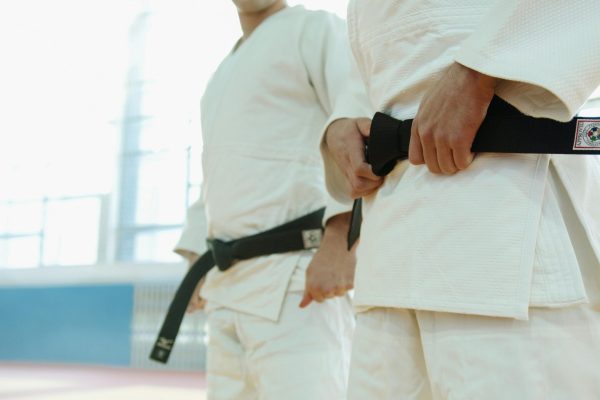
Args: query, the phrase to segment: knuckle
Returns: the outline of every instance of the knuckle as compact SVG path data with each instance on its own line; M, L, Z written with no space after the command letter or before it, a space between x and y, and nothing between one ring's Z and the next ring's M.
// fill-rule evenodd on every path
M320 293L320 286L316 283L312 282L306 286L307 290L312 294L313 293Z
M363 171L363 166L361 165L357 166L352 167L352 173L353 177L360 177Z
M451 135L448 139L448 144L449 144L451 148L459 148L463 147L464 143L464 141L462 137L458 135Z
M453 149L460 149L467 148L469 145L467 138L461 135L452 135L448 140L448 142L449 146Z
M421 129L423 130L419 130L419 136L423 144L433 144L435 140L435 138L434 131L430 129Z
M362 164L356 168L356 172L355 170L357 176L362 177L369 174L370 172L370 166L366 164Z

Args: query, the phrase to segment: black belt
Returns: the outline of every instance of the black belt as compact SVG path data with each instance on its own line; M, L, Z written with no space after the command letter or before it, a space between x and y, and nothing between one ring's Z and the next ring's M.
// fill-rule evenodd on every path
M324 215L324 207L309 214L274 228L260 233L235 240L225 242L217 239L207 240L209 250L205 253L191 266L177 290L171 303L157 339L149 358L159 362L167 363L187 307L198 283L215 265L222 271L229 269L236 261L248 259L264 255L315 248L320 245L322 233L322 219Z
M600 118L574 118L568 122L560 122L549 119L526 116L496 95L490 104L485 118L477 133L471 148L474 153L490 152L501 153L570 154L579 155L592 154L600 155ZM371 165L374 173L379 176L384 176L391 172L397 162L408 158L412 119L401 121L379 112L373 117L369 138L365 148L366 161ZM348 246L351 247L358 238L360 233L361 211L361 202L359 198L354 204L352 219L348 236Z

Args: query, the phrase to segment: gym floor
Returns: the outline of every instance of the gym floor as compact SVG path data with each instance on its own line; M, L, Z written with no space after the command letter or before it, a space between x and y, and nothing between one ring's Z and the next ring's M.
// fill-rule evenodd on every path
M140 370L128 368L46 364L10 363L0 363L0 399L21 400L136 400L206 400L206 383L204 374L200 372L183 372Z

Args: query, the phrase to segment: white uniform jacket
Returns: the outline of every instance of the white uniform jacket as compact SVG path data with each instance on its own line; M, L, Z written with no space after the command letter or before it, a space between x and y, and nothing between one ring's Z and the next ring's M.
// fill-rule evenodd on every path
M383 306L522 318L527 318L529 306L561 306L585 301L586 297L574 252L553 192L555 186L567 191L596 254L600 254L600 163L597 156L563 156L480 154L468 169L451 177L430 174L425 166L412 166L406 161L398 164L377 193L365 199L363 231L358 253L355 304L360 308ZM526 114L564 120L570 119L600 83L600 3L596 0L567 1L409 0L355 0L350 4L348 20L351 44L373 108L402 119L415 117L422 96L448 65L455 61L486 74L504 79L496 93ZM339 199L344 201L342 176L324 147L328 189Z
M342 94L348 90L352 59L345 22L326 12L308 11L298 6L285 9L269 17L243 42L224 59L208 84L201 103L203 146L203 175L202 198L189 208L186 225L176 250L202 253L205 249L202 222L205 212L208 237L230 240L258 233L292 220L324 206L327 202L319 146L320 137L329 118L369 116L364 106L347 102ZM240 262L224 273L214 268L208 275L201 294L213 305L221 306L275 320L278 316L286 290L303 290L305 269L313 253L308 250L290 254L270 255ZM330 200L325 217L350 210L348 206Z

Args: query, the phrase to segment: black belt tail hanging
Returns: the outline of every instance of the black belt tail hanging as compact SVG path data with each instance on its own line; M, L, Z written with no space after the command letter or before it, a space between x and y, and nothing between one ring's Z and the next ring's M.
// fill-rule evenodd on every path
M322 208L279 226L257 234L227 242L216 239L207 240L209 250L202 255L190 268L179 286L171 303L150 355L150 359L163 363L168 361L188 305L198 283L215 265L222 271L231 268L236 261L248 259L263 255L317 248L320 244L322 235L322 220L326 209Z

